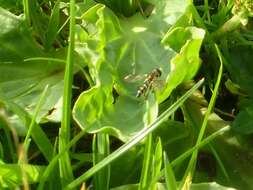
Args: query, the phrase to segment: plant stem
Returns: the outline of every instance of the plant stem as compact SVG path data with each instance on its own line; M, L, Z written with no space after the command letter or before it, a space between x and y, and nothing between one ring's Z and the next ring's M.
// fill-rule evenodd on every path
M217 41L218 40L229 32L230 32L240 27L241 23L241 17L237 16L239 15L234 15L233 17L226 22L217 30L211 34L212 39L215 41Z
M29 4L29 0L23 0L24 13L26 22L27 22L27 25L30 26L31 25L31 21L30 17L29 8L30 7Z

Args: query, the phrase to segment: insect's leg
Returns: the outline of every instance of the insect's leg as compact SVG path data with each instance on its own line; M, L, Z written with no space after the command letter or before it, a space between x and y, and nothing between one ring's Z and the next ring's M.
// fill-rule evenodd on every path
M149 92L150 90L153 94L155 90L154 85L155 84L153 80L150 84L149 88Z
M148 96L149 94L147 90L143 95L144 99L147 100L148 98Z
M149 84L148 85L144 94L145 99L147 99L147 98L149 94L152 90L152 82Z

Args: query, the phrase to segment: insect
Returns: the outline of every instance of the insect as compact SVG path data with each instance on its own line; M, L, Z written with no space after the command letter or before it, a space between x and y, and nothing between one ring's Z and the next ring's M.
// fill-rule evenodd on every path
M146 97L150 91L154 90L154 89L156 86L158 81L162 74L162 72L160 68L156 68L151 71L151 72L147 74L145 79L143 83L138 89L136 95L137 99L138 98L142 96ZM126 78L125 76L125 80L128 80L132 77L127 76Z

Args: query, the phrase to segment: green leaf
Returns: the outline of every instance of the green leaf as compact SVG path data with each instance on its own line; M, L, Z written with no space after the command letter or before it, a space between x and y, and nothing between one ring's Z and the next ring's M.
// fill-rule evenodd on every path
M225 82L226 89L227 88L232 94L246 96L240 91L242 91L239 85L238 85L234 83L229 79Z
M80 96L76 102L74 107L73 114L74 118L81 127L91 132L106 131L124 141L144 127L147 122L147 109L143 99L137 99L135 98L138 87L144 83L141 81L132 83L125 80L126 76L131 75L144 75L151 72L154 68L161 68L162 72L161 81L168 81L162 93L158 95L159 102L166 99L174 88L182 82L191 79L195 74L199 66L200 61L198 56L199 50L204 34L203 30L195 28L189 28L192 39L187 40L181 52L175 57L176 53L171 49L161 43L162 37L156 26L158 17L152 17L145 19L140 15L136 15L126 19L119 19L111 11L104 7L97 7L89 14L90 21L94 21L95 16L90 16L97 13L98 19L95 24L98 30L97 35L93 35L83 48L79 48L84 54L92 77L97 85ZM160 19L170 17L169 12L173 10L168 9L166 14L160 14ZM114 101L112 91L114 87L119 95ZM154 98L150 93L150 99ZM174 65L173 72L171 64ZM153 118L157 115L153 113ZM179 71L182 75L178 76ZM169 62L173 59L172 63Z
M48 50L53 43L56 38L58 30L60 18L60 1L58 0L55 3L54 7L51 14L48 25L48 29L45 36L46 37L45 42L45 49Z
M139 183L139 190L144 190L150 187L152 177L152 173L150 174L151 170L152 172L152 167L149 166L152 166L152 155L153 145L152 140L153 142L152 134L148 135L145 141L145 145L142 164L142 169L140 178Z
M171 120L167 120L160 126L158 130L154 131L154 136L157 136L161 138L163 145L163 150L169 153L169 157L170 159L175 158L190 148L194 138L192 134L191 128L182 122Z
M104 4L114 11L115 13L120 14L121 14L127 17L131 16L136 13L138 7L138 3L141 3L142 0L126 0L122 1L118 0L98 0L96 1Z
M53 155L53 147L50 141L47 136L37 123L33 125L35 125L31 133L32 136L34 141L42 153L45 158L49 161L52 159ZM28 127L32 120L29 114L20 106L10 101L6 100L5 103L8 109L15 113L19 118L21 121L23 125L23 126Z
M213 182L209 182L211 183L206 183L192 184L190 190L208 190L206 189L211 190L237 190L228 186L226 187L227 186L218 185L220 184Z
M1 163L0 166L1 170L0 171L0 185L1 189L6 188L10 188L14 189L15 187L20 186L23 184L23 174L25 173L26 176L30 184L38 182L38 181L43 173L45 168L44 166L34 165L27 164L20 166L22 165L14 164L5 164Z
M232 80L237 84L238 84L243 93L244 94L240 94L243 98L240 99L240 111L233 123L232 126L235 130L243 134L250 134L253 132L251 123L252 119L253 101L253 92L252 85L253 81L252 77L253 71L253 67L251 63L252 61L252 50L253 50L251 46L236 46L231 48L230 48L226 55L228 57L225 57L229 60L225 65L231 75Z
M242 134L252 134L253 132L253 119L252 121L253 115L253 103L251 102L250 101L250 105L240 111L238 115L237 115L235 120L234 120L232 124L232 128L236 131L241 133Z
M165 111L148 126L140 131L126 143L119 148L94 166L87 171L69 184L67 186L65 189L71 189L75 187L84 181L106 166L126 152L133 147L139 142L142 140L154 131L159 126L181 106L186 99L192 95L194 91L200 87L204 80L202 79L197 83L189 90L179 99Z
M94 135L93 138L93 165L95 165L104 158L109 155L110 151L110 146L109 148L110 143L109 140L109 136L106 134L99 133L101 134ZM94 185L95 189L102 189L107 190L109 189L110 175L110 165L108 165L108 166L101 170L97 173L94 176Z
M15 130L17 133L17 134L25 136L25 135L27 131L27 129L24 125L24 123L23 123L21 118L19 118L19 116L12 111L11 111L9 107L6 107L5 103L2 102L2 99L1 101L1 105L2 103L4 104L2 108L1 107L3 114L2 112L2 116L4 119L2 120L8 121L8 125L12 126ZM27 124L29 125L28 122ZM8 130L9 132L9 129Z
M161 1L150 0L154 2L149 2L151 3L155 5L155 6L154 10L149 18L152 22L154 26L154 30L155 30L161 33L167 32L167 31L171 25L172 27L178 20L182 16L187 12L187 7L192 4L191 1L187 0L159 0Z
M48 113L55 105L54 113L60 111L58 104L61 103L61 99L63 88L63 73L65 64L50 58L55 58L59 57L64 58L66 55L65 49L59 49L59 51L50 53L45 53L39 45L34 40L29 30L22 19L0 8L0 21L3 25L0 31L0 96L4 101L4 97L8 97L8 100L12 101L25 108L31 115L34 111L35 107L40 95L47 84L49 85L49 92L48 97L39 114L38 115L37 121L39 121L44 117L52 115ZM59 121L60 117L56 117L57 115L51 118L56 121ZM27 59L30 58L34 58L36 57L41 57L41 59Z
M222 184L240 189L251 189L252 183L251 176L253 175L253 171L252 155L253 151L250 138L246 138L243 136L231 130L228 132L220 136L216 137L215 141L212 141L212 145L216 152L219 158L228 174L229 180L224 174L223 168L218 167L214 165L212 167L216 167L216 171L212 178L213 181L217 181ZM201 105L197 103L196 98L195 101L188 101L185 105L188 111L187 116L188 120L190 118L195 124L195 126L200 126L206 111ZM216 132L225 126L230 125L230 122L225 121L220 118L217 114L213 113L208 117L208 125L206 131L207 134L212 134ZM207 174L211 171L206 171Z
M141 145L135 147L131 149L123 155L113 162L111 164L111 169L110 186L113 187L121 186L122 184L137 183L138 183L140 176L140 174L142 167L141 163L143 158L143 146Z
M158 138L157 143L155 148L155 152L153 156L152 171L152 176L151 180L152 179L158 175L161 169L162 163L163 162L162 155L163 150L162 152L162 150L163 146L162 148L162 143L160 138ZM150 189L153 190L157 189L156 188L156 185L154 185L158 182L156 181L155 183L151 183Z
M8 119L7 113L5 111L4 106L3 104L2 106L0 102L0 112L1 112L0 117L0 127L3 131L0 136L1 141L3 141L0 144L1 147L0 152L0 156L1 160L9 163L11 161L16 163L17 161L17 154L15 150L15 145L11 138L12 136L11 132L8 127L12 125Z
M235 190L234 188L228 187L223 186L218 184L214 182L210 183L203 183L195 184L191 184L190 189L191 190ZM118 187L113 188L110 190L137 190L138 188L138 184L129 184ZM168 190L166 186L166 184L158 183L157 184L157 190ZM174 188L173 190L175 190Z
M253 97L253 92L252 85L253 81L252 77L253 71L253 65L251 64L252 58L252 54L253 48L250 46L243 46L237 45L239 46L232 47L227 51L226 58L228 61L225 66L226 66L228 70L231 75L233 81L237 84L252 97Z
M0 0L0 3L1 7L6 9L14 13L19 14L22 12L23 12L23 6L22 8L23 2L22 0Z
M176 190L177 188L176 180L174 172L173 172L171 164L170 164L165 152L164 153L164 158L165 172L165 176L166 186L168 190Z
M79 125L84 127L84 130L93 133L100 131L106 132L115 136L125 141L126 140L135 134L140 130L146 125L140 118L143 118L145 114L144 110L145 108L145 104L134 99L124 96L118 97L116 102L117 103L113 104L113 98L110 93L111 93L111 88L104 88L97 86L87 91L83 92L79 97L73 109L73 114L74 118L78 123ZM140 109L141 106L144 109Z
M91 11L90 9L92 9L98 6L100 7L102 6L101 4L97 4L95 1L91 0L87 0L84 2L76 2L75 4L77 8L75 13L76 17L77 18L81 18L82 20L85 16L85 21L87 18L86 16L88 16L89 17L88 15L89 15L90 10ZM87 13L89 14L87 15L87 14ZM87 21L89 21L88 19Z
M165 88L158 97L160 102L167 98L174 88L183 82L190 80L196 73L197 72L201 62L201 60L199 57L199 53L203 38L204 38L205 32L204 30L193 27L189 27L184 30L185 33L183 37L188 37L188 39L185 39L186 42L181 49L179 54L176 55L171 61L171 71L169 76L167 77L166 82L166 86ZM172 31L171 36L172 34L171 39L176 37ZM182 33L182 28L176 28L175 30L181 31ZM170 38L170 34L166 37Z

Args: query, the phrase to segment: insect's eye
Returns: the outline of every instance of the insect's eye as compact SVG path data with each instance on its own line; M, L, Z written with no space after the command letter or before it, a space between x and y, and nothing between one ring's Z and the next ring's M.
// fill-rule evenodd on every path
M156 71L157 74L155 75L158 77L160 77L162 73L160 69L157 68Z

